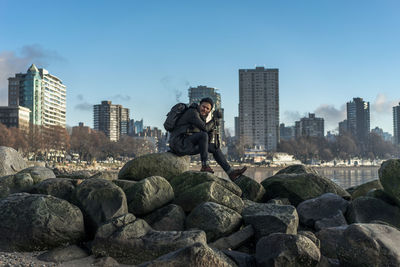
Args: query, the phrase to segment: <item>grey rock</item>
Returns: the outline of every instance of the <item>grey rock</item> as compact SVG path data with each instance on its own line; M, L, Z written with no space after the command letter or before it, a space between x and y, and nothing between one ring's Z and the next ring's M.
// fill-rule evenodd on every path
M253 205L249 205L244 209L242 213L243 219L246 225L251 225L254 227L256 240L273 233L278 233L297 234L297 229L299 221L297 212L294 206L286 205L281 205L261 203L253 203Z
M291 165L280 170L276 173L276 175L279 174L302 174L309 173L317 175L319 173L312 168L301 164L293 164L295 165Z
M95 178L93 179L89 179L84 181L76 187L75 194L76 200L85 217L85 225L88 235L92 237L99 226L113 218L128 213L126 197L122 189L115 185L111 181Z
M256 251L256 256L257 266L273 266L277 267L298 266L316 266L320 259L320 252L316 245L308 238L302 235L294 235L279 233L274 233L261 239L257 244Z
M319 248L320 248L320 241L313 232L309 231L298 231L298 235L302 235L308 238Z
M400 248L399 244L400 236L400 231L392 227L379 224L360 224L356 223L349 226L343 234L341 239L338 243L338 258L341 265L346 266L400 266Z
M143 218L154 230L163 231L183 231L186 217L185 213L181 207L177 205L173 204L168 205L156 210Z
M316 237L320 240L320 248L321 254L329 258L332 258L337 259L337 247L345 230L346 230L348 226L342 226L338 227L324 228L316 233Z
M138 157L126 163L119 172L118 179L130 180L139 181L148 177L153 176L161 176L165 178L169 181L174 177L184 172L189 170L190 159L188 156L180 157L168 152L166 153L161 153L149 154Z
M0 198L2 198L6 197L11 194L16 193L25 192L29 192L33 187L33 179L31 178L30 174L13 174L15 175L11 175L0 177Z
M174 192L171 186L166 179L160 176L152 176L137 182L132 182L128 186L126 181L122 188L124 192L127 198L128 208L129 212L137 215L141 215L149 213L163 206L174 199Z
M337 195L332 193L327 193L318 197L301 202L297 207L297 211L298 213L300 222L305 225L309 227L314 227L315 222L326 218L330 218L336 216L338 212L345 213L347 209L348 205L348 201Z
M69 202L73 202L73 196L75 189L75 182L73 179L65 178L51 178L38 183L32 188L31 193L36 194L40 194L51 195L58 198L63 199Z
M256 267L256 261L254 256L249 254L231 250L223 250L222 252L230 258L236 263L238 267Z
M314 227L317 231L327 228L341 226L347 225L347 222L342 212L338 210L337 214L332 217L328 218L324 218L315 222Z
M101 267L117 267L121 265L113 258L111 257L101 257L96 259L95 259L92 265L94 266Z
M362 196L366 196L368 192L374 189L383 189L383 188L379 180L380 179L376 179L357 186L352 187L345 190L348 191L351 195L353 200L354 199L355 199Z
M391 159L382 163L380 168L379 169L378 173L380 182L384 190L388 195L394 199L398 206L400 206L400 159Z
M170 266L179 267L196 266L235 267L237 266L233 260L232 260L223 253L210 248L205 244L199 243L195 243L195 244L182 248L178 250L162 256L152 261L143 263L138 266L141 267L153 267Z
M16 173L23 169L28 168L27 164L20 154L14 149L10 147L0 146L0 177L8 175L11 175Z
M118 179L118 174L117 172L109 171L100 171L91 176L90 178L97 178L106 180L110 181L114 181L114 180Z
M72 246L58 248L48 251L38 256L38 259L42 261L52 262L56 262L57 263L70 261L72 260L84 258L89 256L89 253L85 250L75 245L70 245Z
M29 173L31 176L33 180L34 184L36 184L47 179L52 178L56 178L55 174L54 173L51 169L43 167L36 166L32 167L26 168L19 172L20 173Z
M385 222L390 224L400 229L400 208L396 206L393 206L379 199L368 197L359 197L350 203L346 216L348 223L368 223L372 221L377 220Z
M207 242L212 242L219 238L230 234L237 230L241 226L242 219L241 215L235 211L224 206L213 202L206 202L199 205L187 216L185 224L187 229L198 229L203 230L206 234L207 238Z
M273 198L275 199L271 199L266 202L266 203L271 204L287 205L291 205L290 201L286 198Z
M259 183L253 179L244 175L242 175L233 182L238 185L241 188L242 192L242 198L244 198L257 202L261 201L265 193L265 190L263 186Z
M0 247L8 251L36 251L49 249L69 244L75 244L84 238L84 225L83 216L80 210L75 206L63 200L47 195L33 195L26 193L17 193L0 200Z
M218 177L209 173L190 171L191 172L186 172L176 177L170 181L172 187L173 187L175 195L174 203L182 207L185 212L191 212L195 207L204 202L214 202L223 205L240 213L241 213L244 204L242 199L240 198L241 190L235 183Z
M346 199L350 199L352 197L345 190L330 180L322 176L311 173L301 173L299 174L279 174L268 178L261 182L265 189L264 202L274 198L288 198L291 204L295 206L306 200L314 198L326 193L334 193Z
M198 242L206 244L206 237L204 232L196 230L192 231L154 231L144 220L138 219L134 219L134 215L123 215L110 221L101 226L97 232L94 240L92 244L92 252L96 257L105 256L109 256L115 258L118 262L126 264L138 264L155 259L160 256L184 247L189 246Z
M396 201L390 196L382 189L373 189L367 193L366 196L367 197L371 197L379 199L391 205L397 205Z
M226 237L223 237L219 239L214 242L209 244L209 246L220 250L233 249L234 249L238 248L252 239L254 235L254 230L252 226L248 225L242 229Z

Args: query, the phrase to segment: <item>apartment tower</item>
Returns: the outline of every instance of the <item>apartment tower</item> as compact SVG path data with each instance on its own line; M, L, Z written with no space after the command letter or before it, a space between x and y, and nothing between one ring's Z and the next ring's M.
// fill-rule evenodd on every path
M44 126L59 126L66 127L66 87L59 78L51 74L45 69L42 68L38 69L33 63L26 73L20 73L8 79L9 83L9 88L8 101L9 107L16 107L21 106L30 109L30 121L32 124Z
M239 118L240 140L243 145L248 148L256 148L268 151L276 151L279 140L279 69L267 69L263 67L257 67L254 69L239 69Z
M370 107L369 102L365 102L362 98L353 98L353 101L347 102L347 131L351 133L358 141L362 142L366 142L370 131Z
M114 104L110 101L102 101L101 104L93 106L94 116L94 128L95 130L104 132L107 137L112 141L118 141L122 135L127 135L129 128L129 109L121 107L123 106Z
M394 137L393 140L394 144L399 145L400 145L400 102L399 105L393 107L393 133Z

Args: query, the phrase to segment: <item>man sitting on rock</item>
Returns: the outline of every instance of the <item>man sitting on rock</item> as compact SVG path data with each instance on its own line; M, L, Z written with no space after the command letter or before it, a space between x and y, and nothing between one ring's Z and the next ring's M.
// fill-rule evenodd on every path
M200 171L214 173L214 172L208 163L208 152L213 154L214 158L227 174L231 180L234 180L244 173L247 168L245 167L236 170L232 169L219 147L215 144L210 142L209 136L213 133L214 129L219 125L219 119L223 116L219 110L214 111L212 118L208 123L206 119L213 107L213 100L210 98L203 98L199 104L194 103L187 109L177 121L174 129L171 133L169 144L172 152L180 156L200 154L202 166Z

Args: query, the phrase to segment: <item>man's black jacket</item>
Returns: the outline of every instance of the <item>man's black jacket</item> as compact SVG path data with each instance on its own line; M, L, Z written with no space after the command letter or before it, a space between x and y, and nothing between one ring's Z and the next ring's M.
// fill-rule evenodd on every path
M204 132L211 133L215 127L216 123L214 118L206 123L206 118L201 117L197 104L192 104L188 109L179 119L176 124L175 129L171 132L170 141L169 139L170 146L173 152L179 155L185 155L192 154L196 151L196 147L189 143L184 143L185 138L191 134L203 131Z

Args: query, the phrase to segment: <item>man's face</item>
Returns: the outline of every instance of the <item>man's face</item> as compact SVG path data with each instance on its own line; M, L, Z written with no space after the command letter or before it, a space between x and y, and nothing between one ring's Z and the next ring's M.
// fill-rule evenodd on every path
M212 108L210 103L206 102L202 102L200 105L199 109L200 113L200 115L206 117L210 113L211 109Z

